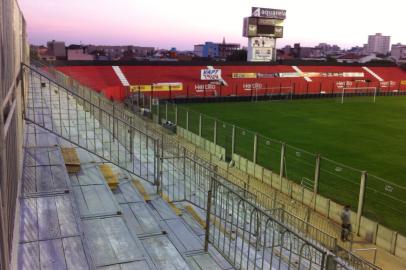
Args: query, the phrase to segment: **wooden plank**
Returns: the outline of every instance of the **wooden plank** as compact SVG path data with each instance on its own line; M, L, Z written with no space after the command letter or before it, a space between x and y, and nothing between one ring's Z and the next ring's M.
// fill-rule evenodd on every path
M93 163L88 163L90 164L85 164L81 165L82 170L76 174L76 175L78 179L78 184L81 185L89 185L100 184L104 184L103 180L103 176L98 168L97 164Z
M187 258L188 263L194 266L193 268L195 269L199 269L203 270L207 269L214 270L220 270L222 269L210 255L211 254L205 253L201 253L203 254L199 254L191 256Z
M203 220L193 207L194 206L188 205L187 206L186 204L185 209L194 219L203 229L206 227L206 223L205 220Z
M79 232L73 211L72 206L71 200L70 199L70 195L65 195L63 196L59 196L55 197L55 199L59 221L59 225L61 234L61 236L70 236L77 235Z
M180 242L183 246L185 252L201 250L203 249L203 244L197 236L195 235L187 228L182 219L172 219L168 220L165 220L165 222L173 233L173 235L169 234L170 237L175 236Z
M170 219L174 219L179 218L168 205L163 199L159 197L150 202L152 203L151 204L156 211L163 220Z
M142 270L146 269L152 269L148 264L146 261L135 261L133 262L119 265L121 266L121 270L133 270L138 269Z
M63 270L67 269L67 266L66 266L64 253L62 245L62 241L59 239L55 239L57 240L40 241L39 243L40 253L40 265L42 270L49 269L54 269Z
M70 270L82 270L89 269L89 267L85 254L83 245L80 237L70 237L68 238L64 238L62 241L64 249L65 256L67 267Z
M163 192L162 197L166 202L167 202L170 207L175 213L177 216L181 216L182 214L181 208L180 210L174 203L170 201L169 197L164 193Z
M75 148L61 148L61 152L67 169L69 173L76 173L80 171L80 161Z
M20 244L18 248L18 262L17 262L19 270L40 270L40 254L39 249L38 242L30 242L32 243L28 243Z
M118 263L117 258L109 240L107 238L103 226L102 222L99 218L94 220L83 220L84 227L84 231L87 242L90 248L91 254L92 252L92 257L96 266L106 265L110 265Z
M142 240L142 242L149 254L158 269L171 269L175 270L186 269L190 269L183 258L167 237L150 237Z
M115 190L117 187L119 183L117 176L108 164L102 164L98 166L103 176L109 187L113 190Z
M42 197L37 199L38 219L39 235L39 239L48 239L55 238L60 236L60 231L57 210L56 205L54 197Z
M118 212L117 204L112 196L111 192L107 188L105 185L93 185L89 186L80 186L74 187L74 194L77 199L81 215L107 214L114 214Z
M161 228L159 226L158 222L154 217L149 211L149 208L145 205L144 201L139 203L133 203L129 204L130 210L131 208L132 213L140 227L140 234L158 234L162 232Z
M151 197L149 195L146 191L144 187L139 180L135 179L134 180L133 178L132 183L134 186L143 197L146 202L151 201Z
M22 182L22 193L25 194L32 193L36 192L36 184L35 171L36 167L29 167L25 166L23 171Z
M103 219L103 225L105 232L107 238L108 238L117 258L121 262L126 261L139 260L144 258L143 253L141 249L136 244L134 240L130 234L122 218L114 217L116 218L109 218Z
M133 185L129 182L122 184L119 186L119 190L120 190L126 202L130 203L139 202L143 202L143 198L139 193L137 189L135 189Z
M38 225L37 206L37 202L35 198L31 198L27 199L21 199L20 214L20 241L23 242L33 241L38 240Z
M67 189L67 180L69 176L68 175L66 170L67 169L62 166L51 166L50 169L51 169L52 177L54 188L56 190L63 190Z
M38 192L45 192L54 190L54 187L52 181L52 176L50 166L39 166L35 167L36 190Z

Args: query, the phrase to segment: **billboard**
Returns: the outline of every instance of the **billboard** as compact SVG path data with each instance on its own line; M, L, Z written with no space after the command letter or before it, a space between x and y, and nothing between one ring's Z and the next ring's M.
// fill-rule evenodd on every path
M279 19L283 20L286 19L286 10L272 9L268 8L252 7L252 16L255 17L261 17L266 18Z
M221 74L221 69L202 69L201 72L201 80L220 80L222 79Z

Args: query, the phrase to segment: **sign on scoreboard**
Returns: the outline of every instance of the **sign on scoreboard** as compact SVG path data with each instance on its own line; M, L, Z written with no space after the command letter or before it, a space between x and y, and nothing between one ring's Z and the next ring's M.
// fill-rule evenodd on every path
M201 72L201 80L220 80L222 79L221 74L221 69L202 69Z
M256 7L252 7L252 16L257 17L270 18L275 19L279 19L283 20L286 19L286 10L275 9L265 8Z

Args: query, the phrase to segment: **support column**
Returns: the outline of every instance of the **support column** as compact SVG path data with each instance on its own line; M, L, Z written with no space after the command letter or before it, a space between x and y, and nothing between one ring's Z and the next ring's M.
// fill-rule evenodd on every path
M320 155L319 153L316 157L315 174L314 179L313 196L314 200L313 205L313 209L317 208L316 207L316 201L318 192L318 188L320 173L320 162L321 160Z
M365 195L366 182L367 178L367 173L366 171L362 171L361 177L360 188L358 203L357 216L357 221L356 219L357 224L356 231L357 235L359 235L360 228L360 224L363 210Z
M165 120L168 121L168 104L166 101L165 106Z
M257 146L258 138L258 134L255 134L254 136L253 151L253 162L255 166L257 162L257 150L258 144Z
M282 179L284 175L285 158L285 143L282 143L281 149L280 166L280 179L281 191L282 189Z

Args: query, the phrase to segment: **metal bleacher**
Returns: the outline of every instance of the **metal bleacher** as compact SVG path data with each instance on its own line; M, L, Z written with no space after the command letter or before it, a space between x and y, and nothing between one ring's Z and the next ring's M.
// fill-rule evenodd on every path
M20 240L18 250L18 269L240 269L355 269L359 268L345 262L335 254L334 238L320 243L320 232L285 211L274 202L273 208L266 208L257 201L257 196L226 177L219 168L203 159L168 136L152 128L138 116L124 114L113 106L108 110L99 101L95 102L74 87L70 90L53 74L38 68L23 66L24 73L28 76L30 85L28 93L24 100L25 105L24 117L27 125L24 148L25 155L20 206ZM80 168L76 171L68 173L62 149L72 149L76 153ZM376 269L365 264L362 269ZM325 233L324 239L331 239Z

